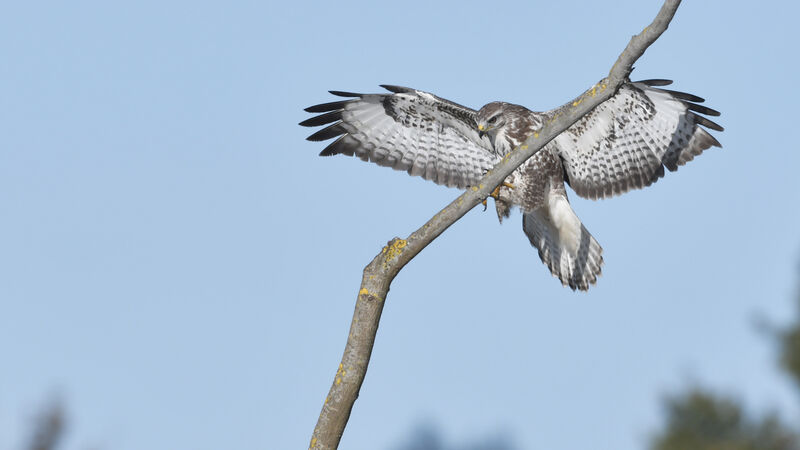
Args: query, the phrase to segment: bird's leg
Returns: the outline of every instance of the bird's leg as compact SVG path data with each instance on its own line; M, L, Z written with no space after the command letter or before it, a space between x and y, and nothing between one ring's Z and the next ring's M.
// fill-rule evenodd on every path
M488 196L494 198L496 202L499 197L501 188L504 187L511 189L514 189L514 185L510 183L504 182L497 186ZM487 204L488 197L482 201L484 208L485 212L488 206Z

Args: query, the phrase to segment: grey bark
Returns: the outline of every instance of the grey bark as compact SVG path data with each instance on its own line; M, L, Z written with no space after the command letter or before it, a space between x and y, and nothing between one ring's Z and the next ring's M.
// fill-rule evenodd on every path
M517 168L546 144L598 105L612 96L625 81L634 63L644 52L667 28L680 4L680 0L666 0L653 22L640 33L632 38L611 69L608 76L575 99L560 108L561 113L527 139L526 143L514 150L488 173L477 186L470 188L405 239L395 238L388 242L378 255L365 267L345 350L311 439L310 449L337 449L366 373L382 311L391 282L405 265L445 230L483 200Z

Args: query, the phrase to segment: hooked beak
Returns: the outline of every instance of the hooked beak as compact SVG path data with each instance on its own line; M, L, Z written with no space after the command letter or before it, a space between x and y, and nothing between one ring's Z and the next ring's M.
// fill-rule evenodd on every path
M486 127L483 125L478 125L479 135L480 138L483 138L486 134Z

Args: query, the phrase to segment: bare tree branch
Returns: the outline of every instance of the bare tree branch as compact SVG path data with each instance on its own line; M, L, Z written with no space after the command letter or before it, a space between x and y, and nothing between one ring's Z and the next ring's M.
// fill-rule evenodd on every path
M510 153L487 174L478 185L469 189L405 239L393 238L365 268L344 353L311 439L310 449L337 449L366 373L384 303L392 280L407 263L444 231L484 199L515 170L550 141L598 105L612 96L625 81L634 63L644 52L667 28L680 4L680 0L666 0L654 21L639 34L633 37L612 68L608 76L574 100L561 107L558 114L548 123L527 139L526 143Z

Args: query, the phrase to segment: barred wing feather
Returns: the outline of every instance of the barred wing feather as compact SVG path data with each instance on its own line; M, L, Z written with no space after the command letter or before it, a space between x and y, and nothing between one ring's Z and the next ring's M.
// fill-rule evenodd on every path
M694 95L657 88L672 83L667 80L647 80L623 85L615 96L598 106L550 143L562 157L568 182L575 192L582 197L593 199L608 197L648 186L664 175L664 168L673 171L710 147L721 145L705 128L722 131L722 127L699 114L718 116L719 112L698 104L705 100Z
M305 111L322 114L299 123L304 126L318 126L332 124L307 137L311 142L337 138L321 152L322 156L344 154L393 168L450 187L464 188L475 184L498 160L487 137L479 137L474 118L476 111L418 90L394 86L382 86L391 92L386 94L358 94L331 90L334 95L352 98L310 107Z

